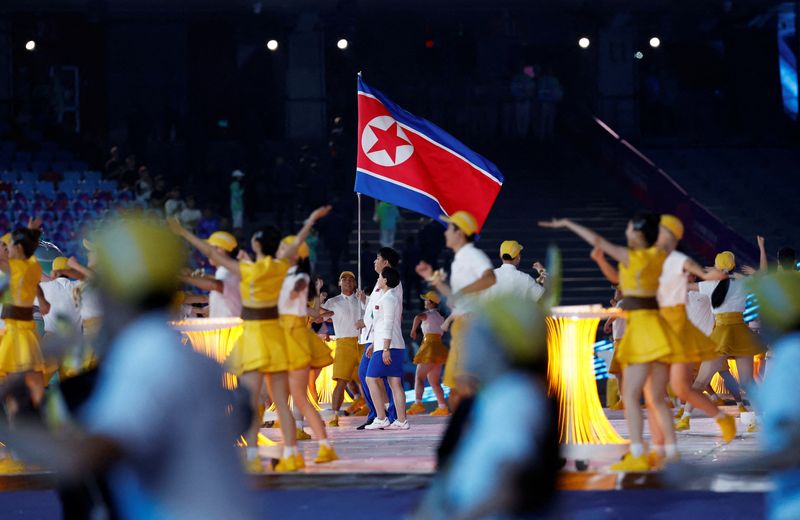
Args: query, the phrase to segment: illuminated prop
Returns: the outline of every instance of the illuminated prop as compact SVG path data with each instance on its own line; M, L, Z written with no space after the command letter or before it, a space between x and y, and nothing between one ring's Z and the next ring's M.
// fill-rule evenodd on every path
M720 375L715 373L710 384L712 388L717 395L726 395L731 393L729 389L725 386L724 381ZM755 381L760 381L759 373L760 375L763 369L763 366L766 361L765 357L762 355L754 356L754 371L753 376ZM728 370L738 383L739 381L738 370L735 359L727 359ZM742 389L746 391L748 389Z
M578 460L599 459L616 459L627 451L627 442L616 432L604 413L597 391L593 360L593 348L600 319L620 315L621 311L614 309L605 309L599 306L586 306L553 307L546 320L548 331L548 392L557 399L560 413L559 431L562 454L565 458Z
M242 320L238 318L199 318L170 322L170 325L184 335L195 351L207 356L223 365L243 331ZM237 387L237 377L225 371L223 378L223 386L229 390Z
M315 385L319 403L332 403L332 393L336 385L336 381L333 380L333 365L331 364L321 369L321 370L314 384ZM323 342L331 349L334 359L336 354L336 341L333 339ZM344 397L344 402L347 403L352 402L352 399L346 391Z

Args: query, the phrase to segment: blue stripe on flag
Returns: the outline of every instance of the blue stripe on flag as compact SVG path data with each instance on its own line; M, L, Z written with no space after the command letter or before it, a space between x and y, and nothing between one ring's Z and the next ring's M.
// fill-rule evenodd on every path
M435 200L405 187L374 177L358 169L356 173L355 191L381 201L385 201L417 212L430 217L446 225L440 218L445 213Z
M504 178L497 166L487 159L473 151L444 130L424 119L414 115L395 104L379 91L366 85L360 75L358 81L358 91L375 97L390 111L394 119L403 125L410 127L438 144L463 157L477 167L483 170L500 183L504 183Z

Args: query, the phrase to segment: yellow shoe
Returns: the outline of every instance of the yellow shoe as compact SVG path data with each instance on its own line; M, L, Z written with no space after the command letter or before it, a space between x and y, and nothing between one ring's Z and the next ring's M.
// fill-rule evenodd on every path
M274 467L274 472L293 472L297 471L296 461L294 456L290 457L281 458L278 463Z
M409 415L414 415L426 412L426 408L420 403L415 402L415 403L410 406L407 410L406 413Z
M299 453L298 453L293 456L294 460L295 468L298 470L304 469L306 467L303 455Z
M647 460L650 467L655 470L661 469L666 458L655 451L650 451L647 457Z
M313 438L301 428L296 428L296 440L301 441L311 440Z
M619 400L615 403L608 409L613 410L619 411L620 410L624 410L624 402L621 400Z
M738 403L738 409L739 413L744 413L748 412L748 410L744 404L740 403L739 405Z
M329 446L320 445L318 453L315 459L313 463L320 464L332 462L339 459L338 455L333 447Z
M366 403L364 399L360 397L354 401L345 411L348 415L353 415L359 410L364 407Z
M260 458L256 457L245 462L245 468L246 472L256 474L263 473L263 466Z
M446 408L436 407L438 408L429 414L431 416L451 416L450 412L448 408Z
M0 460L0 474L15 474L22 473L26 471L26 466L21 462L11 457L7 457Z
M684 407L682 405L678 410L674 417L675 420L679 420L683 415L684 411Z
M675 430L678 431L686 431L690 429L690 418L689 416L685 416L679 420L678 421L675 425Z
M339 419L338 415L336 416L334 416L334 418L330 420L327 424L328 427L339 427Z
M642 455L638 457L633 456L631 453L627 453L622 460L610 466L610 471L635 472L644 472L652 470L648 459L648 455Z
M735 438L736 434L736 425L735 420L733 417L726 414L724 417L716 419L717 424L719 425L724 443L728 443Z
M747 426L746 431L746 432L751 433L755 433L760 431L759 427L758 427L757 423L752 423Z
M364 406L360 408L352 415L357 416L368 416L369 414L369 410L367 406Z

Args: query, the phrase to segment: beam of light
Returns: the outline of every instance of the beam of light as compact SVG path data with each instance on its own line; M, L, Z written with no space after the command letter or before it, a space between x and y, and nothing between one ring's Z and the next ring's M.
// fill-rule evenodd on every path
M198 318L171 322L170 325L184 335L195 351L215 360L222 365L228 357L236 342L243 332L242 321L238 318ZM223 387L229 389L237 388L237 377L226 371L223 376Z

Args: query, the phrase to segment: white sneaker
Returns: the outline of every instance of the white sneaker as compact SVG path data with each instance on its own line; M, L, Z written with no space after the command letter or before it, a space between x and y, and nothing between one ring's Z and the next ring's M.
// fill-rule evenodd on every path
M388 430L409 430L410 426L407 420L403 422L398 421L400 420L395 420L394 422L387 427L385 428Z
M382 429L386 428L390 426L390 421L386 418L382 420L376 418L373 422L365 427L366 430L373 430Z

